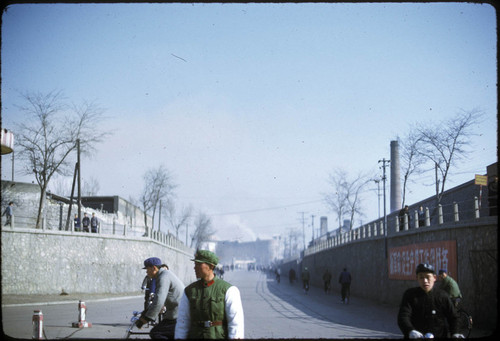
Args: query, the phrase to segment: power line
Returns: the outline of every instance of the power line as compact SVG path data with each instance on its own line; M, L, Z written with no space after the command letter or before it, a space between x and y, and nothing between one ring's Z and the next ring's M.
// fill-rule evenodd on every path
M300 206L308 204L318 203L324 201L322 198L321 200L317 200L299 203L273 207L264 208L241 211L231 212L222 213L208 214L210 216L220 216L238 214L254 213L257 212L274 210L292 207Z

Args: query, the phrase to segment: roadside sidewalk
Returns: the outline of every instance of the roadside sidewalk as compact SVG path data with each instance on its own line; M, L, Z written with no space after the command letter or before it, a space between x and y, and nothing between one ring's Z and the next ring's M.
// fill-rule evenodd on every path
M1 295L1 306L8 306L39 305L45 305L67 303L72 303L81 301L86 302L108 300L114 300L131 298L145 295L140 291L125 293L79 293L63 295L59 294L37 295Z

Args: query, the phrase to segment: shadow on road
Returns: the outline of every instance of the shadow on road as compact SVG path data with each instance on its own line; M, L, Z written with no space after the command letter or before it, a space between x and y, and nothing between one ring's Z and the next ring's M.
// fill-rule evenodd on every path
M328 322L347 326L355 328L368 329L385 333L395 334L394 337L403 337L397 325L397 307L384 306L368 300L352 297L349 304L342 304L340 296L333 289L331 294L325 294L322 289L315 287L311 287L307 295L302 288L302 283L297 281L292 284L289 283L288 278L284 277L279 285L273 276L268 275L264 285L271 294L286 302L310 317ZM270 298L263 297L272 307L274 302L269 302Z

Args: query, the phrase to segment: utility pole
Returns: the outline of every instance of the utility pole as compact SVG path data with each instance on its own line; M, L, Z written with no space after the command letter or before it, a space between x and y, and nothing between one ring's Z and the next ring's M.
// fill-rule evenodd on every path
M378 161L379 163L382 162L383 174L382 181L383 179L383 197L384 217L384 233L385 239L384 237L385 250L385 254L386 258L388 257L387 242L387 234L388 228L387 224L386 203L386 167L390 162L390 160L386 160L384 157L383 159Z
M312 215L311 214L312 222L312 226L311 224L312 228L312 240L314 240L314 217L316 216ZM319 238L319 235L318 236Z
M11 158L12 166L11 164L12 168L12 182L14 182L14 163L15 153L13 150L12 155L12 160Z
M78 192L78 218L80 222L82 230L84 228L83 227L81 215L81 173L80 152L80 140L78 139L76 140L77 146L77 158L78 176L77 180Z
M387 235L387 223L386 204L386 168L390 162L390 160L386 160L384 157L383 159L378 161L379 163L382 162L383 174L382 181L383 179L383 197L384 217L384 223L385 235Z
M375 179L373 180L377 185L377 190L378 206L378 216L380 220L380 179Z
M307 249L306 248L305 239L305 220L304 216L306 212L298 212L302 214L302 222L303 238L303 250Z

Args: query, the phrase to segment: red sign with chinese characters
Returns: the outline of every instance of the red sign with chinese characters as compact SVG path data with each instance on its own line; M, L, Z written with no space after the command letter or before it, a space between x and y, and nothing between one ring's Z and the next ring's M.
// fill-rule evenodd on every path
M402 280L416 280L416 275L415 270L419 263L427 263L433 266L437 273L439 269L446 269L451 276L457 279L457 265L456 240L449 240L447 241L432 242L413 244L389 249L388 270L389 268L389 279Z

